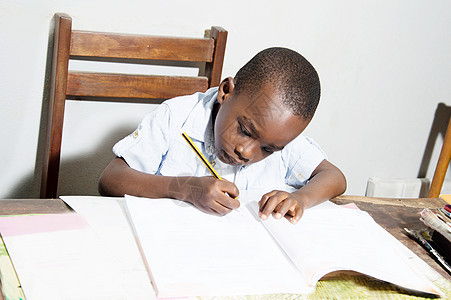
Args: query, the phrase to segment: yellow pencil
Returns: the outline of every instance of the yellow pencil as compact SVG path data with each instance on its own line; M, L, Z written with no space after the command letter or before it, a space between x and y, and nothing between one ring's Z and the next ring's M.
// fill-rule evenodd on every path
M220 180L224 180L221 177L197 147L193 142L190 137L185 133L187 132L183 132L182 135L189 145L194 151L207 168L214 177ZM233 197L234 199L238 199L237 197Z
M193 142L189 136L184 132L183 131L182 135L187 142L197 155L207 168L214 177L221 180L223 179L220 176L197 147Z

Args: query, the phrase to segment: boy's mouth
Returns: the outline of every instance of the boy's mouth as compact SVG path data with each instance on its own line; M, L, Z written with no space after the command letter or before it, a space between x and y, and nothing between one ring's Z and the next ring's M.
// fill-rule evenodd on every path
M223 149L222 149L218 155L219 159L226 163L230 165L237 166L242 164L237 161L237 160L232 157Z

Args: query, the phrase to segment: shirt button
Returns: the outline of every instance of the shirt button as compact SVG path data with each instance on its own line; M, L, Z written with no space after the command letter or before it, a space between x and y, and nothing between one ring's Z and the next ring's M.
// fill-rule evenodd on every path
M136 139L138 136L138 131L135 131L133 134L133 138Z

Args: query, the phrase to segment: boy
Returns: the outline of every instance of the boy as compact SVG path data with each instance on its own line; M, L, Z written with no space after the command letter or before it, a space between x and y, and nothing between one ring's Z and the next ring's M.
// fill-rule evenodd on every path
M312 65L302 56L296 52L285 48L270 48L260 52L238 71L234 79L230 77L223 80L218 88L211 88L206 92L167 100L144 118L136 131L116 144L112 150L117 156L106 168L99 181L99 190L102 195L119 196L127 194L151 198L172 198L189 202L206 213L224 215L239 207L238 190L279 187L287 184L298 189L291 193L280 190L274 190L263 195L259 203L261 219L266 219L271 214L278 219L285 217L294 224L298 222L305 209L343 193L346 188L346 180L340 170L325 159L324 153L312 140L300 135L311 121L319 101L320 87L318 75ZM208 171L182 137L180 132L186 132L201 151L225 180L219 180L209 175Z

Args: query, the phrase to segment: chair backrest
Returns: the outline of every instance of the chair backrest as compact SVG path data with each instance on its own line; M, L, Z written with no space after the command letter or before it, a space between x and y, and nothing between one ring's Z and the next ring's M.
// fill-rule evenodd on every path
M216 86L220 83L227 36L227 31L219 27L211 27L204 38L192 38L170 37L94 32L72 30L72 19L66 14L55 14L55 27L48 118L45 145L45 153L41 185L41 198L56 198L60 160L64 113L66 99L73 100L126 102L137 103L155 103L155 99L167 99L182 95L187 95ZM157 65L170 65L179 62L205 65L200 70L198 76L181 76L137 75L114 73L81 72L69 70L69 60L79 60Z
M440 194L445 177L451 158L451 120L450 118L439 157L434 173L429 192L428 197L431 198L438 198Z

